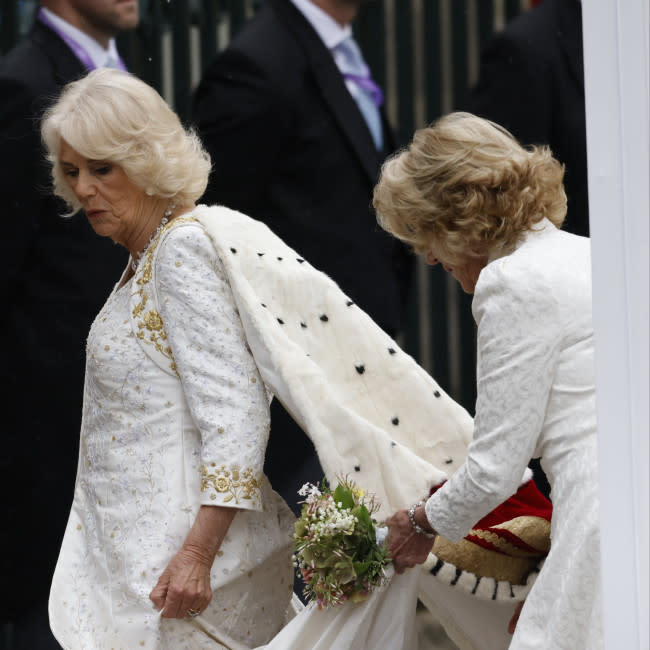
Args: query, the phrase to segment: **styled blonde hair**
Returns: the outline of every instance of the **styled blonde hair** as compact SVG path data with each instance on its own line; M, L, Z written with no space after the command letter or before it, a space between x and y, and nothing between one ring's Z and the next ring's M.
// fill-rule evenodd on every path
M524 233L545 217L558 227L562 226L566 213L566 197L563 186L564 168L552 155L548 147L523 148L508 131L496 124L468 113L456 112L442 117L431 126L417 131L409 146L384 163L379 182L374 190L373 204L381 227L422 254L434 242L444 251L449 264L492 253L503 254L510 252Z
M178 117L155 90L129 73L106 68L92 71L86 76L65 86L58 100L46 111L41 124L41 135L51 163L54 192L66 202L74 213L82 207L65 179L59 160L62 139L85 158L116 163L121 167L132 182L151 196L169 199L177 205L187 205L196 201L205 191L211 166L209 156L195 133L184 129Z

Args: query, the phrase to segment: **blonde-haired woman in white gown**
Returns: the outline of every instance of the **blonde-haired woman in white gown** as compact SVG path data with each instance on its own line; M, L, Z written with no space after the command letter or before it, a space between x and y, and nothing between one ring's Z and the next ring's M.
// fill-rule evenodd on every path
M249 648L265 644L282 627L292 594L291 537L293 518L285 503L271 489L262 471L269 428L269 398L247 345L231 291L204 230L187 217L206 185L211 162L194 134L186 130L156 91L128 74L100 69L67 87L42 122L42 132L52 166L55 192L66 201L72 213L82 208L95 232L127 248L132 255L128 265L93 324L88 338L83 417L74 501L51 588L50 621L57 640L68 650L159 648Z
M426 256L428 264L441 264L473 298L472 309L478 328L477 398L473 437L464 464L425 502L399 511L389 518L389 544L398 573L427 559L435 533L454 543L464 537L475 523L516 491L522 472L532 456L539 457L550 482L553 505L550 552L516 622L516 615L509 626L514 633L511 649L595 650L602 647L594 357L589 240L559 230L566 214L566 196L562 185L563 169L547 148L524 149L504 128L467 113L453 113L416 133L409 147L385 164L373 200L382 226Z

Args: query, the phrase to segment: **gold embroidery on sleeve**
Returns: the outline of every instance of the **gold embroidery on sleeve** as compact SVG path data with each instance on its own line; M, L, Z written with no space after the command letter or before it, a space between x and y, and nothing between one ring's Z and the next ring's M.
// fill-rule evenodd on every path
M201 491L206 491L211 488L220 493L227 493L223 500L224 504L234 500L237 505L242 500L249 500L255 505L260 505L261 482L262 474L255 475L252 468L241 469L238 465L232 465L229 470L224 464L212 472L203 464L201 470Z

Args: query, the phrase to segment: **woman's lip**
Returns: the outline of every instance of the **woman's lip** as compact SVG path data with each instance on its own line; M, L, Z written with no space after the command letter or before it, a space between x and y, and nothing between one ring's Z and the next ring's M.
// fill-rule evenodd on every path
M97 209L95 210L88 210L87 209L86 214L88 218L92 218L95 217L104 212L104 210L101 210Z

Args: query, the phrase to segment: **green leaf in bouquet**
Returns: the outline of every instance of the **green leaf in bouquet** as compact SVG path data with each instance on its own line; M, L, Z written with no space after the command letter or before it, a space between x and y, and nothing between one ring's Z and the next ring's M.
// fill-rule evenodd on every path
M366 506L362 504L356 508L354 513L359 523L366 530L364 531L374 530L374 528L370 514Z
M355 504L353 495L350 489L339 483L336 488L333 495L334 499L337 504L340 503L342 508L348 508L352 509Z
M328 550L321 550L319 553L315 554L312 559L315 566L320 569L329 569L335 567L339 559L338 557Z
M351 582L356 579L356 573L352 562L349 557L336 562L331 570L330 574L334 581L340 584Z
M356 575L359 579L363 578L369 570L372 564L372 561L364 561L362 562L353 562L353 565Z
M308 545L304 545L306 546L301 547L300 551L302 559L305 565L309 566L310 565L315 564L315 559L314 555L313 548Z
M294 535L296 539L302 538L305 534L308 528L308 527L304 519L301 517L296 520L294 524Z

